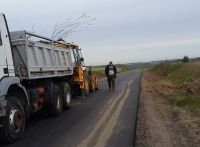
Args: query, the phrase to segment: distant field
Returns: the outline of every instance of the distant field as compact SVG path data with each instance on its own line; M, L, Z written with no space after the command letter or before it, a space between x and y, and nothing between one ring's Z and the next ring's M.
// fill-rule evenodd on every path
M93 66L92 68L92 72L97 75L101 78L101 77L105 77L105 72L104 74L105 67L97 67ZM122 65L118 66L116 65L118 73L128 71L129 70L126 65Z
M96 75L97 75L101 78L105 76L104 72L104 68L102 67L92 67L92 72Z
M184 107L191 110L196 112L200 112L200 62L198 61L199 62L184 63L178 62L180 63L162 63L155 66L150 70L159 77L155 82L154 85L157 90L164 95L174 104L181 107Z

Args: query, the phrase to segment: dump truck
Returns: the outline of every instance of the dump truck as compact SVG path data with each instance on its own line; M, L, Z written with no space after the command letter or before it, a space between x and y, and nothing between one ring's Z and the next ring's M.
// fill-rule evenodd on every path
M39 111L44 110L49 114L53 116L57 116L61 114L63 110L71 108L71 103L72 95L79 95L83 97L88 94L88 92L98 88L98 77L90 73L92 73L84 64L84 60L81 54L81 49L75 44L55 40L39 35L25 31L9 32L8 25L4 14L0 14L0 56L1 54L0 63L0 142L12 143L19 139L23 135L25 127L26 121L29 117L32 114Z

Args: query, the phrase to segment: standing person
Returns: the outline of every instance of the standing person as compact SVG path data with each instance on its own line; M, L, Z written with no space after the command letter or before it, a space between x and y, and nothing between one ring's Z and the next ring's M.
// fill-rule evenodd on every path
M112 87L113 92L115 89L115 80L117 72L117 71L116 67L112 64L112 60L111 62L110 60L109 65L107 65L105 69L105 73L107 77L108 84L109 88L110 91Z

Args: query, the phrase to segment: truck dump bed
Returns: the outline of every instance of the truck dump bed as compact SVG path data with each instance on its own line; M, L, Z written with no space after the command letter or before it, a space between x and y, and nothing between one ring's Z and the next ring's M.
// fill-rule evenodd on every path
M71 51L70 47L69 49L61 47L56 47L55 45L56 41L50 39L45 37L36 35L25 31L19 31L15 32L10 32L11 40L15 70L16 75L20 76L21 79L34 79L52 77L64 76L73 74L73 62L71 56Z

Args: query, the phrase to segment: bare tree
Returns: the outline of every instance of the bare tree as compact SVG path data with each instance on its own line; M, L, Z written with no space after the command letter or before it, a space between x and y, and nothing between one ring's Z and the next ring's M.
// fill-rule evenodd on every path
M95 18L91 18L86 14L88 13L83 13L82 15L75 19L69 18L63 21L59 21L54 25L53 30L51 37L53 39L60 39L60 38L64 39L68 37L70 35L75 32L82 31L84 29L88 28L91 24L91 22L95 20Z

